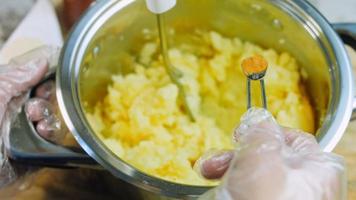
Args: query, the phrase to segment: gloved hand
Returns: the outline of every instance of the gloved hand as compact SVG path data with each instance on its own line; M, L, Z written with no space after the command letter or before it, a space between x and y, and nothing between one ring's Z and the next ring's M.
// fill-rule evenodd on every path
M345 167L343 158L331 153L326 153L321 150L317 142L313 136L302 131L285 128L279 126L268 111L254 108L249 110L242 119L241 125L236 129L234 137L237 142L237 148L232 152L222 152L206 157L202 157L197 163L197 167L200 171L202 175L208 178L218 178L224 174L221 184L215 189L205 194L201 199L236 200L339 200L346 199L346 184Z
M8 137L10 133L10 126L14 117L20 110L28 98L29 94L28 90L38 84L49 71L54 70L49 66L53 66L52 62L57 62L59 51L57 48L49 47L41 47L26 54L12 60L8 65L0 66L0 150L0 188L11 183L21 175L14 165L8 160L6 149L8 149L9 145ZM30 101L26 104L26 109L29 119L37 122L37 129L41 135L48 136L48 135L52 136L45 139L50 139L54 138L49 132L48 126L53 124L52 122L56 117L54 114L52 106L49 101L44 100L46 98L49 100L51 98L46 89L48 85L44 85L37 88L36 92L37 98ZM21 170L22 173L27 170Z

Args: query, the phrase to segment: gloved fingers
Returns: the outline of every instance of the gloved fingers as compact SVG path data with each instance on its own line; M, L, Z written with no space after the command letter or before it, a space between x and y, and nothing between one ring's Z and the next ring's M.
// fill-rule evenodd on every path
M207 179L218 179L222 177L228 168L232 159L233 159L234 155L234 151L232 150L226 150L222 151L219 151L209 152L201 157L195 164L194 168L200 175Z
M61 141L64 137L67 129L63 125L63 121L60 117L58 111L55 106L57 103L55 96L55 85L53 80L48 80L37 87L35 91L35 97L31 99L26 103L25 107L25 111L27 115L29 120L33 122L37 132L41 137L49 141L56 143Z
M35 92L35 96L49 101L53 101L55 97L55 85L54 81L50 80L49 80L37 87Z
M43 59L47 61L49 67L48 72L50 73L54 72L55 69L58 63L58 59L60 54L60 49L59 47L51 46L41 46L26 53L11 60L9 64L13 66L19 66L26 65L29 61L39 59Z
M7 71L0 74L1 88L4 88L7 93L11 96L17 96L21 93L27 90L39 82L48 70L48 62L43 57L39 59L35 59L31 60L25 64L16 66L8 67Z
M265 141L268 142L283 142L284 138L283 130L281 128L276 122L273 117L271 113L264 109L258 108L251 108L242 116L240 126L234 130L234 140L240 144L248 144L253 141L256 143L260 143Z
M243 145L244 143L251 144L251 142L256 144L258 143L262 144L265 140L268 143L279 142L284 143L296 152L319 152L320 148L314 136L310 134L304 132L300 130L281 127L275 121L272 116L268 111L261 109L251 108L242 118L241 125L235 131L234 136L235 140Z
M53 71L55 67L58 60L60 49L56 47L46 46L42 46L31 51L25 54L12 59L8 65L0 68L0 102L7 104L13 96L19 96L20 94L36 84L43 78L48 71Z
M285 139L282 130L279 126L272 122L266 122L264 121L257 124L252 125L245 129L241 123L241 125L235 132L235 137L233 138L237 139L237 144L242 147L245 145L249 145L260 146L263 144L266 145L270 144L275 146L277 142L278 143L282 144L283 143Z
M321 199L340 200L344 197L346 185L345 168L342 158L329 153L322 152L315 139L312 135L296 130L280 127L266 110L258 109L250 109L242 119L241 124L235 132L235 139L237 139L237 147L233 156L233 160L225 161L230 164L222 179L221 183L214 192L209 193L209 198L229 200L235 199L242 200L247 200L251 199L258 200L295 199ZM219 155L216 157L210 157L201 164L201 171L203 175L210 171L216 172L212 169L219 169L219 165L224 166L226 162L219 162ZM208 177L214 177L212 172Z
M27 54L13 59L6 66L0 66L0 138L1 136L0 145L1 150L0 153L0 177L7 176L0 180L0 188L1 188L12 183L20 177L24 175L30 169L26 166L23 170L18 171L16 165L10 161L6 150L10 148L9 136L12 122L16 115L22 108L28 98L28 90L39 82L46 74L51 66L55 66L58 60L57 58L59 54L59 49L46 46L34 50ZM37 120L44 117L42 116L37 116ZM41 120L47 119L45 118Z
M259 122L261 123L249 126L248 130L243 130L244 134L240 135L238 131L234 132L239 134L239 138L237 152L237 156L239 160L246 160L246 165L253 165L257 164L262 163L266 160L273 159L278 159L280 150L282 146L284 139L274 132L276 128L275 124L270 122ZM221 178L229 167L230 163L234 156L235 151L231 150L221 151L209 152L201 157L195 164L197 170L199 174L208 179L217 179ZM254 157L256 159L251 160L250 157Z
M244 155L238 155L240 159L249 161L248 157L253 156L257 158L262 156L254 162L263 162L263 155L265 151L273 151L274 153L278 153L284 140L281 128L276 124L272 116L267 110L252 108L242 117L240 126L234 131L234 138L238 143L238 152L244 151ZM234 151L216 151L214 152L209 152L198 160L195 164L197 171L204 177L208 179L217 179L222 177L228 168L230 163L234 156Z
M246 148L237 149L233 160L231 161L230 166L224 176L221 184L217 192L218 192L219 199L226 199L223 194L229 194L232 199L246 200L249 199L256 199L275 200L283 186L284 186L287 175L283 162L284 162L281 152L278 148L257 148L254 146L246 146ZM257 188L258 192L255 191Z
M244 130L249 130L250 127L255 125L260 124L263 122L265 122L268 124L277 124L272 115L268 110L262 108L258 108L252 107L254 108L250 108L241 118L241 121L239 126L238 128L240 132L240 134L244 134Z
M51 103L44 99L40 98L33 98L26 102L25 107L25 111L27 115L29 120L33 122L37 122L46 118L53 114L53 109Z
M290 147L293 151L301 153L303 152L308 153L314 153L321 152L320 146L319 145L314 136L308 133L304 132L300 130L287 128L284 128L285 140L286 145Z
M0 73L0 123L3 119L3 117L6 110L6 106L13 97L18 96L39 82L42 77L44 76L47 71L48 67L46 60L42 59L34 60L25 65L14 67Z
M62 124L61 120L56 117L57 116L52 115L52 116L46 118L38 122L36 126L36 129L39 135L45 139L52 142L56 143L63 139L65 135L65 132L63 126L62 128Z

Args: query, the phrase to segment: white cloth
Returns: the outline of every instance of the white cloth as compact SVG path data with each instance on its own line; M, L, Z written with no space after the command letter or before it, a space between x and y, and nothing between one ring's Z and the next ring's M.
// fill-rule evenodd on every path
M38 0L17 28L9 38L0 51L0 64L6 64L13 58L23 54L31 50L39 47L44 45L55 46L62 46L63 42L63 39L58 20L54 8L52 4L49 0Z

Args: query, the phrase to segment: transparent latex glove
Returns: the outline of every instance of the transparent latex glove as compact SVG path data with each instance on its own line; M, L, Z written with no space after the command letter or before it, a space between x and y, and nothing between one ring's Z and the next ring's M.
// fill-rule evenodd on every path
M218 187L203 195L200 199L235 200L341 200L346 199L346 182L345 167L343 158L331 153L326 153L321 150L315 138L311 135L298 130L290 129L279 126L268 111L261 109L252 108L242 117L241 124L236 130L234 135L237 142L237 148L233 151L220 152L203 157L197 162L196 167L205 178L218 178L223 175L221 183Z
M37 132L40 136L47 140L51 142L56 143L60 142L65 136L67 132L67 128L65 127L58 108L57 104L57 100L55 94L55 84L54 80L47 80L36 88L35 87L34 97L28 100L25 105L25 111L27 115L29 120L33 122Z
M28 98L29 94L28 90L40 82L46 74L53 70L53 62L58 62L58 57L59 49L57 48L45 46L34 50L22 56L15 58L8 64L0 67L0 189L14 181L27 170L22 168L21 171L9 161L6 150L9 149L9 145L8 137L10 133L10 126L14 118Z

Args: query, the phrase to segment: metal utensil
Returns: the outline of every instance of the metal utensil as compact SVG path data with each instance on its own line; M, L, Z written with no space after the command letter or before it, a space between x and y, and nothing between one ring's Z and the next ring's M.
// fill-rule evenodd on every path
M159 40L161 52L165 68L171 80L178 88L179 92L179 96L182 101L185 111L188 115L190 119L194 122L195 120L193 113L188 103L186 93L185 93L183 84L179 81L183 74L181 71L173 66L170 60L168 53L168 48L165 23L163 13L167 11L172 8L176 4L176 0L146 0L146 4L148 9L155 14L156 14L158 31L159 35Z

